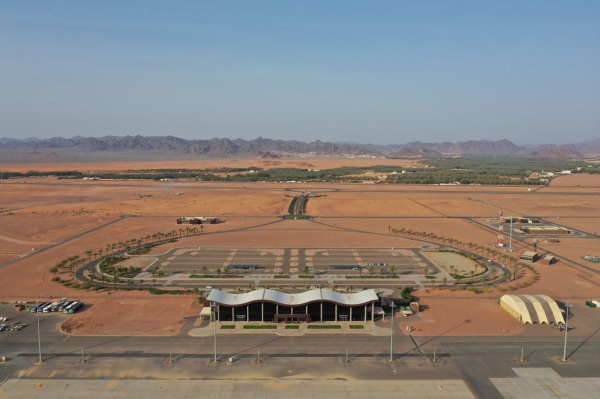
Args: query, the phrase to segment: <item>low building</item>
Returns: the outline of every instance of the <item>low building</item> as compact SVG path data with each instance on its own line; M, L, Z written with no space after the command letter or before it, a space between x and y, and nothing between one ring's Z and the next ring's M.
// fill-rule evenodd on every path
M524 226L520 228L524 233L532 235L566 235L571 233L571 231L567 229L561 227L553 226L534 226L530 227L528 226Z
M290 294L268 289L255 290L247 293L230 293L213 289L206 299L210 304L214 303L216 307L216 321L238 322L276 322L285 321L289 322L360 321L374 321L375 311L375 304L380 301L374 290L370 289L355 293L340 293L336 291L321 289L316 289L299 293Z
M566 324L562 313L556 302L546 295L503 295L500 300L500 306L524 324L528 323L533 324L537 323L542 324Z
M217 224L219 220L215 217L181 217L177 219L176 223L179 224L199 224L197 225L206 224Z
M539 255L537 252L531 251L525 251L521 253L520 258L521 261L528 262L532 263L538 260Z
M555 256L550 255L546 255L545 257L541 259L539 263L543 265L552 265L555 261Z

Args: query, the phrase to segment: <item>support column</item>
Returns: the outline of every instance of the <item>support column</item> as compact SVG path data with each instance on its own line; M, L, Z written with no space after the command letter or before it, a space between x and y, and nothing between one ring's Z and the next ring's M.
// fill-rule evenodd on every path
M306 314L308 314L309 313L308 306L307 304L306 306Z
M232 322L235 322L235 307L230 308L232 309Z
M339 305L335 304L335 316L334 321L337 322L338 320L337 321L338 317L338 306Z
M264 302L261 302L261 322L264 322Z
M278 304L276 304L276 310L275 314L279 314L278 309Z
M372 322L374 322L374 302L373 302L371 307L372 313Z
M251 321L249 319L249 305L247 305L247 322Z
M221 322L220 321L220 305L217 305L217 319L216 317L217 321Z
M320 322L323 322L323 302L321 302L320 305Z
M367 319L367 305L365 305L364 312L364 319L363 319L366 323Z
M351 323L352 319L352 313L353 309L352 307L348 308L350 309L349 312L349 320Z

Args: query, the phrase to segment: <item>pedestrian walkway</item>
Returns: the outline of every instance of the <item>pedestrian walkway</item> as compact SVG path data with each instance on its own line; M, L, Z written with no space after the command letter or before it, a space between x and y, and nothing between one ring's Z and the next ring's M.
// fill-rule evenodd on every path
M321 323L312 323L290 324L280 323L276 324L272 323L222 322L216 322L217 335L246 334L274 334L284 336L292 334L296 336L301 336L307 334L349 334L368 334L376 336L390 336L390 329L385 327L380 327L371 322L364 323L360 322L344 323L325 322ZM215 328L215 324L211 322L206 326L191 329L188 334L194 337L204 337L213 336ZM334 326L336 325L342 327L338 329L331 329L327 328L319 329L312 329L308 326ZM277 328L269 329L254 329L244 328L244 326L274 326ZM351 326L363 326L363 328L351 328ZM235 328L227 328L232 325ZM297 326L299 328L289 328Z
M54 380L10 379L0 389L0 399L35 399L68 398L102 399L121 398L218 399L286 399L299 398L314 399L347 398L375 399L388 398L419 398L423 399L436 398L475 398L463 381L459 380L379 380L357 381L323 380L181 380L174 381L154 380Z

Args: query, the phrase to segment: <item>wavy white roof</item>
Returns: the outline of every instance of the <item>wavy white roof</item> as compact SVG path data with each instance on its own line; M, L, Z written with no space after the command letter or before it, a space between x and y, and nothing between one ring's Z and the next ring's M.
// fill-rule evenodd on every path
M329 290L317 289L294 294L290 294L268 289L262 289L240 294L234 293L229 293L213 289L208 296L207 299L216 303L231 306L240 306L255 302L266 301L288 306L295 306L304 305L313 302L325 301L350 306L362 305L379 300L374 290L367 290L356 293L341 293Z

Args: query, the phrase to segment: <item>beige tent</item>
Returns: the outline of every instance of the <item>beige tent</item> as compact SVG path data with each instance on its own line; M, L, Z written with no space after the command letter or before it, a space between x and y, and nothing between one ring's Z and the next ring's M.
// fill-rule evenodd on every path
M546 295L503 295L500 300L500 306L524 324L528 323L564 324L565 322L561 311L556 302Z

